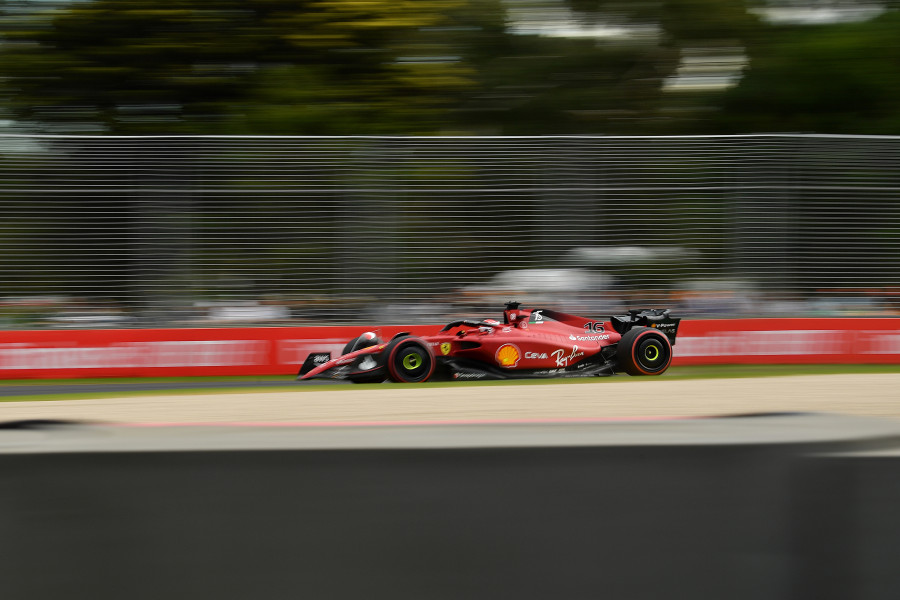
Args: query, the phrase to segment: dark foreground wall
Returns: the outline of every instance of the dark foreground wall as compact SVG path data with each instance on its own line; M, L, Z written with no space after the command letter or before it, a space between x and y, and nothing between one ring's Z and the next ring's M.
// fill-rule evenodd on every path
M820 456L804 461L793 486L792 513L795 517L793 541L795 577L798 583L798 597L813 599L820 598L841 598L890 600L900 598L900 450L889 450Z
M121 431L90 430L90 452L14 448L0 455L0 598L12 599L139 599L356 598L393 599L702 598L900 598L900 579L895 558L900 550L900 461L897 456L847 455L863 442L827 441L709 444L653 443L604 445L607 425L598 429L596 443L480 446L478 440L449 447L429 443L416 447L301 447L189 451L164 450L184 433L159 430L162 440L156 450L97 450L104 437L121 438ZM895 438L877 434L864 447L891 447Z

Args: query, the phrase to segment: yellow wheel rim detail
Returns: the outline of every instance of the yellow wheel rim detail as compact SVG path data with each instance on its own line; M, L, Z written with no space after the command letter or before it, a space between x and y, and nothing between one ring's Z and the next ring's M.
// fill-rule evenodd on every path
M410 353L403 357L402 363L403 367L407 370L414 370L419 367L422 363L421 357L414 353Z

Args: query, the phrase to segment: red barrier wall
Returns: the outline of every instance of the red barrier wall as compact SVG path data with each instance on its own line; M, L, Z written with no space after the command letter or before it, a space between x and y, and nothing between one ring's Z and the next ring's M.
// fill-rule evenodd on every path
M271 375L294 374L310 352L340 352L347 341L367 330L365 326L344 326L340 327L296 327L120 330L18 331L0 333L0 379L36 378ZM435 326L400 327L381 327L382 335L390 337L401 330L424 334L435 331Z
M750 319L685 321L681 325L675 348L674 365L730 364L900 364L900 318L803 318L799 319Z
M9 331L0 333L0 379L38 378L258 375L292 375L310 352L339 352L347 341L368 329L362 325L336 327L238 328L131 330L87 330ZM675 365L726 364L900 363L900 319L751 319L683 321L675 348ZM381 335L387 338L402 330L421 335L435 332L439 325L381 327Z

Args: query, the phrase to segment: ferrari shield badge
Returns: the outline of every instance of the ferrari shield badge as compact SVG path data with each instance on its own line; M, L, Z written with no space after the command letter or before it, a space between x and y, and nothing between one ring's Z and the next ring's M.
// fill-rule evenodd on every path
M447 355L450 353L451 349L451 343L447 342L443 342L445 343L441 343L440 348L442 355Z

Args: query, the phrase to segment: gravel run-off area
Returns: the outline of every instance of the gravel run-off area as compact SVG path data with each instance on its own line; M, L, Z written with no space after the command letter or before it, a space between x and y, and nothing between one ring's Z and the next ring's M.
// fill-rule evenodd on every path
M423 387L361 386L356 389L330 389L326 386L298 386L297 391L248 392L214 391L206 393L146 395L115 398L9 402L0 402L0 421L27 419L55 419L145 424L256 423L393 423L542 421L713 416L781 412L819 412L895 418L900 420L900 373L892 374L845 374L721 379L613 378L562 384Z

